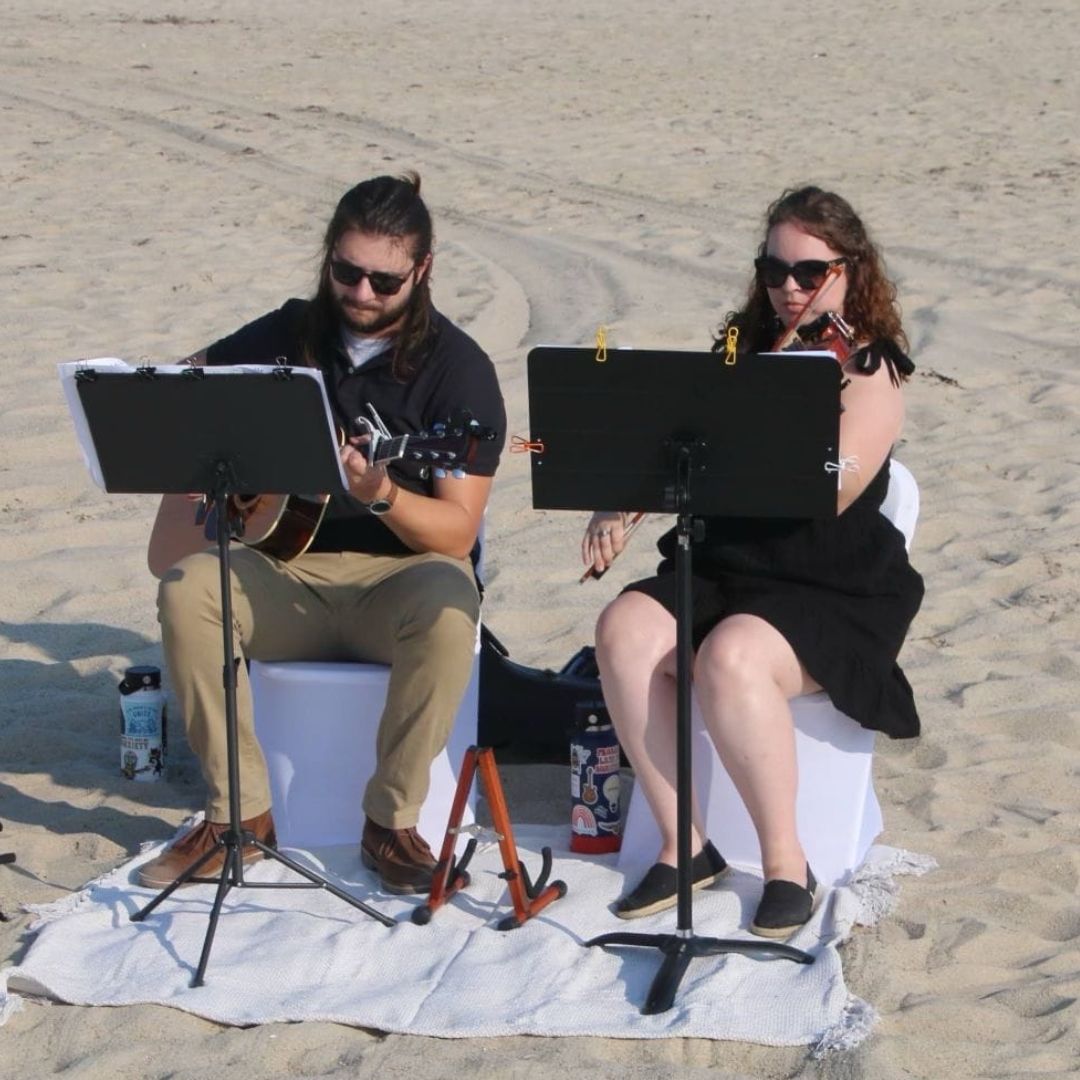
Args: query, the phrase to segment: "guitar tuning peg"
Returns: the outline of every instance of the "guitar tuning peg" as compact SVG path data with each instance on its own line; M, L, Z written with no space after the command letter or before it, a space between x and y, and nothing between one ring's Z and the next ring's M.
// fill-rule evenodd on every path
M435 478L440 479L444 479L447 475L445 470L440 467L436 467L433 471Z
M452 476L456 479L464 479L466 474L462 468L457 468L452 471Z

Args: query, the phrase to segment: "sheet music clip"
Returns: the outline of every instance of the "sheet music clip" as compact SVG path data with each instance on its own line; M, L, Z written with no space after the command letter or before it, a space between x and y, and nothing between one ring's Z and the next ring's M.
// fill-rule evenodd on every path
M293 377L293 369L289 366L274 366L272 373L273 377L281 381L290 381Z
M146 365L135 368L135 374L143 378L152 379L157 379L157 370L155 366L151 365Z
M81 383L96 381L98 374L97 369L89 367L87 368L80 368L75 372L74 377L75 381Z
M186 367L184 371L181 373L183 377L192 380L204 379L206 375L205 367L192 365Z

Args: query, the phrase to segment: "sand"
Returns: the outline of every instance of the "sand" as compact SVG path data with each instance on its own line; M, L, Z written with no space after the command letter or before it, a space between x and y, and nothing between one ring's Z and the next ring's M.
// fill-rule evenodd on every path
M355 180L416 167L437 222L436 302L488 348L498 365L514 433L528 434L524 356L535 343L588 344L603 323L613 345L700 347L743 289L764 205L788 185L811 180L844 192L872 226L898 282L916 363L900 456L918 476L924 504L913 557L929 588L902 659L918 696L925 732L918 742L878 743L875 766L888 843L937 858L937 872L904 882L896 913L844 947L848 985L881 1012L874 1035L855 1051L812 1062L805 1051L713 1042L524 1039L441 1041L314 1024L225 1029L167 1008L90 1009L30 1004L1 1030L0 1076L200 1077L550 1075L938 1078L1064 1076L1080 1061L1077 665L1080 530L1076 345L1080 291L1078 8L1069 0L992 7L949 0L801 6L595 0L574 6L439 0L416 6L126 0L23 4L0 3L3 335L0 375L0 520L3 611L0 632L0 851L16 850L17 865L0 867L0 964L16 963L30 944L21 907L69 893L173 827L202 800L197 768L179 737L168 784L132 785L118 775L116 678L128 664L160 662L159 634L143 551L156 499L102 494L83 469L54 370L57 361L105 355L162 362L182 356L312 285L318 238L337 196ZM601 584L576 585L581 515L531 510L527 459L507 455L490 504L487 621L521 663L558 667L589 638L595 613L622 585L653 566L654 520ZM528 817L565 813L563 769L523 766L508 777Z

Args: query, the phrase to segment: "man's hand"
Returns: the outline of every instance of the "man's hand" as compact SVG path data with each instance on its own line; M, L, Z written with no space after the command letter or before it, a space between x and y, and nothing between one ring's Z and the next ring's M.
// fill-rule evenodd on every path
M387 474L385 466L381 464L371 465L368 461L364 448L371 438L367 434L349 438L346 444L339 453L349 485L350 494L364 504L369 504L379 498L387 496L392 483Z

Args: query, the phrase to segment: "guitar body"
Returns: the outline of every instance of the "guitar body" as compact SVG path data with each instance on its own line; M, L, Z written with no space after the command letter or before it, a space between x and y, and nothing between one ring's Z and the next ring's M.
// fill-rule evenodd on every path
M310 547L329 500L329 495L260 495L253 502L242 505L234 503L230 508L235 521L243 523L243 533L236 538L245 545L286 562L302 554ZM184 495L170 494L162 497L149 541L147 559L151 573L159 578L178 561L190 554L216 546L216 512L212 509L201 524L196 519L201 500Z
M289 561L307 551L323 518L329 499L329 495L261 495L251 511L243 511L244 533L238 538L246 545L283 561Z

